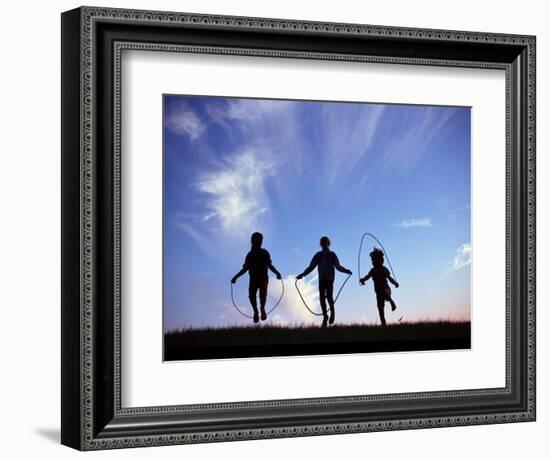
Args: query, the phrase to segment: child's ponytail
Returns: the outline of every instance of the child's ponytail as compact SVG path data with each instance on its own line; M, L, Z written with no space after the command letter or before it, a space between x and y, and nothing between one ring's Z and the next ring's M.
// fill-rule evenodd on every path
M383 251L373 246L373 250L370 254L370 255L373 265L382 265L384 262L384 255Z

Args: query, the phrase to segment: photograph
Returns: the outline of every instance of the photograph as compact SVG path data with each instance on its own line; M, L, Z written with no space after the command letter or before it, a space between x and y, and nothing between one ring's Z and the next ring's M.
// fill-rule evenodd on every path
M179 94L163 94L163 361L208 359L471 349L472 306L471 299L471 272L473 247L471 237L471 107L377 103L373 101L303 100Z

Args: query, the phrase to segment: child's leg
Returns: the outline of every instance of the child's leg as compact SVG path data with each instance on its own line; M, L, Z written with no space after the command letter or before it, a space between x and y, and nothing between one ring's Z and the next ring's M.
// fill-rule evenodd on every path
M266 281L262 283L259 288L260 301L261 309L261 318L262 320L266 320L267 316L265 309L266 304L267 300L268 286L268 280L264 280Z
M334 301L333 294L333 282L329 282L327 285L326 294L327 292L327 300L329 304L330 310L330 316L329 323L332 324L334 323L335 317Z
M385 314L384 309L385 298L383 294L376 293L377 302L377 306L379 313L380 319L382 326L386 326Z
M388 286L388 288L386 288L386 299L391 305L392 311L395 311L396 309L396 305L394 301L391 296L391 290Z
M249 300L251 305L253 309L253 319L255 323L259 321L258 311L257 306L257 300L256 295L257 297L258 286L257 282L251 279L249 285Z
M323 317L323 321L322 325L326 327L327 320L326 299L326 292L327 294L326 283L323 281L319 281L319 296L322 313Z

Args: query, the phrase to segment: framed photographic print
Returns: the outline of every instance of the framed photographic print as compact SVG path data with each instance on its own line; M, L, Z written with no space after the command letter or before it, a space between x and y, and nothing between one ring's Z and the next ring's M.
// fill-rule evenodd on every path
M83 7L62 14L62 444L83 450L524 421L535 420L535 37L527 36Z

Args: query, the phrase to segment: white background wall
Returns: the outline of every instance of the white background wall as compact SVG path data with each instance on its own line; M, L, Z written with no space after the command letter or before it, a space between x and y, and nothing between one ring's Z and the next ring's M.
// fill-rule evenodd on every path
M60 12L80 5L73 1L42 2L28 1L2 5L0 92L0 212L0 311L1 367L0 388L0 450L4 456L69 456L77 453L59 445L60 317ZM226 1L220 0L130 0L98 1L94 5L119 7L346 22L527 34L538 35L538 282L538 421L534 423L440 429L186 446L104 452L111 456L185 455L194 457L227 456L251 457L292 456L302 453L314 454L319 457L340 454L353 455L425 457L494 456L509 457L527 454L543 456L542 448L548 446L544 436L550 428L550 399L545 389L548 384L550 339L544 331L550 324L549 314L546 308L550 298L547 278L550 273L548 234L550 230L549 206L550 184L549 136L545 127L550 121L550 97L547 82L550 78L549 56L550 32L547 26L548 13L540 1L474 1L446 2L425 0L370 2L343 0L337 2L282 0L266 2L239 0Z

